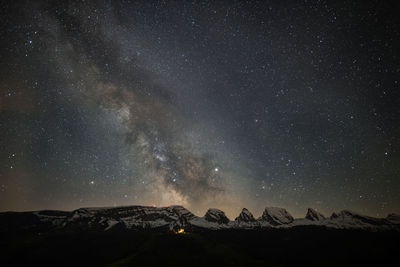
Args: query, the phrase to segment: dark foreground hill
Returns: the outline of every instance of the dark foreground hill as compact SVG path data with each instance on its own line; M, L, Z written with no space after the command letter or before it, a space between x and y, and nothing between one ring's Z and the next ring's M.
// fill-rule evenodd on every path
M1 266L8 266L172 266L313 266L317 265L328 266L388 266L398 259L399 232L395 231L374 232L362 230L334 229L312 226L300 226L295 228L276 229L248 230L232 229L215 231L209 230L177 234L171 231L152 230L134 231L127 231L123 229L114 229L109 231L60 229L42 234L36 233L4 234L0 242Z

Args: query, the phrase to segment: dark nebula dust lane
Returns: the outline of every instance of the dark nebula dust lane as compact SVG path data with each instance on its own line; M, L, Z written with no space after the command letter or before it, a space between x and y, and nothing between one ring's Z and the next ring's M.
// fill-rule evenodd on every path
M329 215L332 211L348 209L379 217L400 210L400 110L399 71L400 21L390 2L332 3L321 1L294 1L284 4L278 1L176 2L154 1L67 1L60 2L35 1L1 2L0 31L0 210L73 209L84 206L149 205L183 205L200 216L210 207L221 208L233 219L244 206L258 216L265 206L282 206L296 216L303 216L309 206Z

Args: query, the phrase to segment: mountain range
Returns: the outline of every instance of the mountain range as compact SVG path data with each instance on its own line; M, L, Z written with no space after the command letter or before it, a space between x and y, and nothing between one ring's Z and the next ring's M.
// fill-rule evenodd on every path
M147 206L123 206L119 207L91 208L82 208L72 211L47 210L24 212L0 212L0 231L31 231L46 232L54 229L71 228L103 230L107 231L113 229L142 230L149 229L167 229L172 230L185 229L185 231L200 230L245 229L289 228L303 226L311 226L340 229L360 229L372 231L378 231L393 230L400 231L400 215L390 214L385 218L378 218L362 215L353 211L344 210L327 217L313 209L309 208L305 217L296 219L284 208L274 207L266 207L260 218L255 218L249 210L244 207L239 215L232 222L220 209L210 208L203 217L196 216L184 207L180 206L157 207Z

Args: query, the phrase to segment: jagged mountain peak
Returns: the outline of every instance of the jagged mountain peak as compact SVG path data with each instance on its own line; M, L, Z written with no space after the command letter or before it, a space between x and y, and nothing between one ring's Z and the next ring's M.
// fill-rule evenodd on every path
M311 208L308 208L307 213L305 218L312 221L321 221L326 219L326 217L321 213Z
M256 221L256 220L250 211L245 208L244 207L238 217L235 218L235 221L239 223L242 222L247 222L245 223L252 222Z
M212 222L220 224L226 224L230 221L229 220L223 211L215 208L209 208L204 217L206 221Z
M287 224L291 223L295 220L294 219L286 209L278 207L266 207L260 219L259 220L266 222L274 226L283 224Z
M360 214L356 212L348 210L343 210L341 211L335 214L335 212L331 215L330 220L331 223L338 224L342 227L345 228L363 228L367 227L368 228L379 227L384 226L388 224L388 220L383 218L377 218Z
M333 219L337 219L354 218L363 217L367 217L369 216L360 215L362 214L349 210L343 210L339 212L333 212L330 218Z

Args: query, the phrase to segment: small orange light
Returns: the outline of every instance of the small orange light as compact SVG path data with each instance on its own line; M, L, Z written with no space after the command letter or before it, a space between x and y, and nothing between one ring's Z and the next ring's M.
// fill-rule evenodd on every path
M184 229L180 229L175 232L177 234L184 234L184 232L185 234Z

